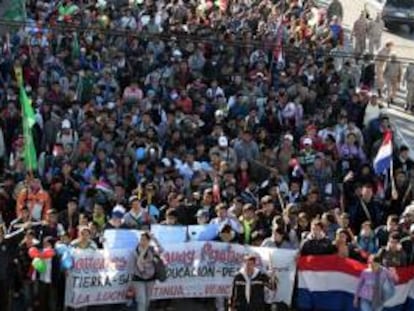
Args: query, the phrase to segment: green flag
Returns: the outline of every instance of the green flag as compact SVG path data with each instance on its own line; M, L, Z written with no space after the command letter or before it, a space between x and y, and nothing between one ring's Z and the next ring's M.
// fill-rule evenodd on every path
M19 100L22 108L23 128L24 142L24 160L27 170L34 171L37 167L36 150L34 144L32 132L32 128L35 123L35 115L32 106L31 101L28 97L25 90L23 85L21 85L20 88Z
M25 21L26 19L26 0L14 0L5 11L3 14L3 18L8 21Z
M76 32L73 34L72 51L72 58L74 59L78 59L80 56L80 48L78 36Z

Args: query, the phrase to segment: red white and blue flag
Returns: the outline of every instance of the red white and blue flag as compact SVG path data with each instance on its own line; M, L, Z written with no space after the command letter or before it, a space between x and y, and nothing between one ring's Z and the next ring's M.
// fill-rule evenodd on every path
M360 310L353 307L353 300L357 287L360 274L366 265L348 258L342 258L336 255L328 255L324 256L301 256L298 262L298 305L297 309L303 311L355 311ZM384 311L410 311L414 310L414 266L395 268L398 275L398 282L396 285L395 295L385 303Z
M383 141L374 160L373 164L375 173L378 175L383 174L391 167L392 163L393 148L392 143L392 131L388 131L383 134L385 135L384 136Z

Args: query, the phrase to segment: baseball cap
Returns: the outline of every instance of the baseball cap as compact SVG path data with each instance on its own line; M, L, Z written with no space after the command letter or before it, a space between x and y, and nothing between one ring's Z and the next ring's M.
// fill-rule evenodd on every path
M209 212L207 210L201 209L197 211L196 216L197 217L209 217Z
M113 209L111 214L112 218L116 218L121 219L124 217L125 213L125 209L124 207L120 205L116 205Z
M71 128L71 124L69 120L65 119L63 120L61 125L62 129L69 129Z
M312 145L312 139L310 138L305 138L303 142L305 146L306 145Z
M293 135L289 134L285 134L284 137L285 140L289 140L289 141L293 142L294 138L293 139Z
M220 147L227 147L228 145L228 140L226 136L220 136L218 140L218 143Z
M132 195L134 196L130 196L128 200L129 204L131 204L135 201L139 201L139 200L138 196Z

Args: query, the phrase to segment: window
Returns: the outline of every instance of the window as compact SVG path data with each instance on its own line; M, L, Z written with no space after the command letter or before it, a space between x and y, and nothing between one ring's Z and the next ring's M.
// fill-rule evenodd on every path
M391 6L399 8L414 8L414 0L388 0L386 4L386 6Z

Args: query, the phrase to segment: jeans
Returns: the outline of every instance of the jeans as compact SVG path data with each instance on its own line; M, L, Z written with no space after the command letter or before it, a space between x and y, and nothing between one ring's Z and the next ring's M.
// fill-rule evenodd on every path
M148 311L150 306L151 296L151 292L154 285L154 281L136 281L138 282L134 282L135 294L136 299L137 303L137 311Z
M9 285L8 280L1 280L0 278L0 310L3 310L8 311L9 309L10 293L10 289Z
M40 309L43 311L56 311L57 307L56 300L57 294L56 288L54 285L45 283L40 281L38 290L39 290L39 297Z
M24 305L27 310L32 310L34 306L38 306L37 296L38 290L37 292L38 287L36 282L29 280L24 280L23 283L23 301Z
M225 297L216 297L215 299L215 303L216 311L225 311Z
M366 299L361 299L360 304L360 309L361 311L382 311L383 309L383 307L376 308L375 310L374 309L372 306L372 302Z

